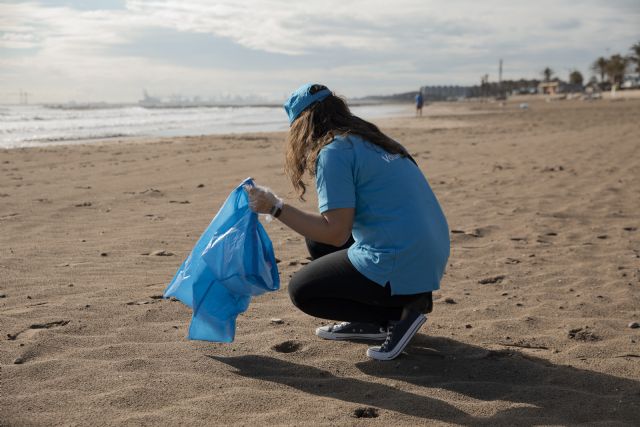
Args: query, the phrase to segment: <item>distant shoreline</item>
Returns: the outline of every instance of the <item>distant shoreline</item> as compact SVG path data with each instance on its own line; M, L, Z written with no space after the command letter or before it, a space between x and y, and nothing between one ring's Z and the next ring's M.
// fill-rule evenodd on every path
M70 110L80 110L111 109L137 107L148 109L183 109L206 108L282 108L282 104L274 103L246 104L169 104L171 103L152 105L142 105L138 103L105 103L100 102L96 103L80 103L72 104L60 103L31 103L27 104L13 103L0 103L0 107L37 106L51 109ZM397 105L408 105L413 104L410 102L401 102L396 100L390 101L377 100L373 101L359 100L354 101L348 101L349 106Z
M48 106L14 106L4 107L0 114L0 149L10 149L41 146L88 144L116 139L143 138L175 138L188 136L237 134L286 131L288 126L282 106L261 107L237 106L229 108L219 107L205 108L146 108L131 104L100 104L78 108L52 108ZM370 120L389 117L406 116L413 112L408 104L362 104L352 106L354 113Z
M204 108L282 108L282 104L276 103L238 104L229 103L193 104L174 104L144 105L134 102L117 103L101 102L73 103L54 103L47 102L43 103L32 103L28 104L12 103L0 103L0 107L39 106L52 109L71 110L110 109L133 107L139 107L147 109L181 109ZM358 98L351 100L347 99L348 105L352 107L363 106L386 105L413 105L412 101L405 101L396 99L388 100L380 99L370 100ZM548 99L551 95L539 94L508 95L507 100L515 101L520 100L541 100ZM616 91L615 98L625 99L632 98L640 98L640 89L624 89ZM490 97L478 97L476 98L467 98L459 101L427 100L428 103L475 102L482 102L494 99ZM611 91L601 91L603 99L611 99Z

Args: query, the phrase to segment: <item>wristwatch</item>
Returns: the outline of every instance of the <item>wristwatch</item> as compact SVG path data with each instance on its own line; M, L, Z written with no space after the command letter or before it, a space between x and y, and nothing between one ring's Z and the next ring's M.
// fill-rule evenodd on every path
M283 205L284 207L284 202L280 199L278 199L275 205L271 208L270 215L274 217L274 218L278 218L282 211Z

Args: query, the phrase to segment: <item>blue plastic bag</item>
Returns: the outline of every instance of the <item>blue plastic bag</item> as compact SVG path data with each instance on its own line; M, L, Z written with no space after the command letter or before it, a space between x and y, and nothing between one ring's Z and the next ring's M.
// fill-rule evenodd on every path
M249 177L233 191L197 242L191 253L181 266L164 293L165 298L174 297L193 309L193 314L187 338L192 339L219 342L232 342L234 338L236 317L248 308L251 297L279 289L279 276L272 244L257 215L249 207L248 197L243 185L254 185Z

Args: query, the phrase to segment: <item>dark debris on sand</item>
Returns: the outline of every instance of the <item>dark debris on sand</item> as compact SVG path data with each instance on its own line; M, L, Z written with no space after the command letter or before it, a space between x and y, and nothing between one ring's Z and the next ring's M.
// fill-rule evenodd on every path
M376 418L380 415L379 414L377 409L372 407L358 407L360 408L356 408L353 412L353 417L358 418Z
M499 275L491 277L482 279L477 282L480 284L492 284L499 283L507 276L503 275Z
M583 341L597 341L601 338L597 335L587 327L584 328L580 327L569 330L568 334L568 338Z

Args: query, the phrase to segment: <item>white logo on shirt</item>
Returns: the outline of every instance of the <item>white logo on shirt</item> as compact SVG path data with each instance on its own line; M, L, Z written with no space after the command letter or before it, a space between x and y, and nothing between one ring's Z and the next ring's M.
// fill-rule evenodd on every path
M403 156L401 155L403 154L392 154L386 153L381 156L383 160L389 163Z

